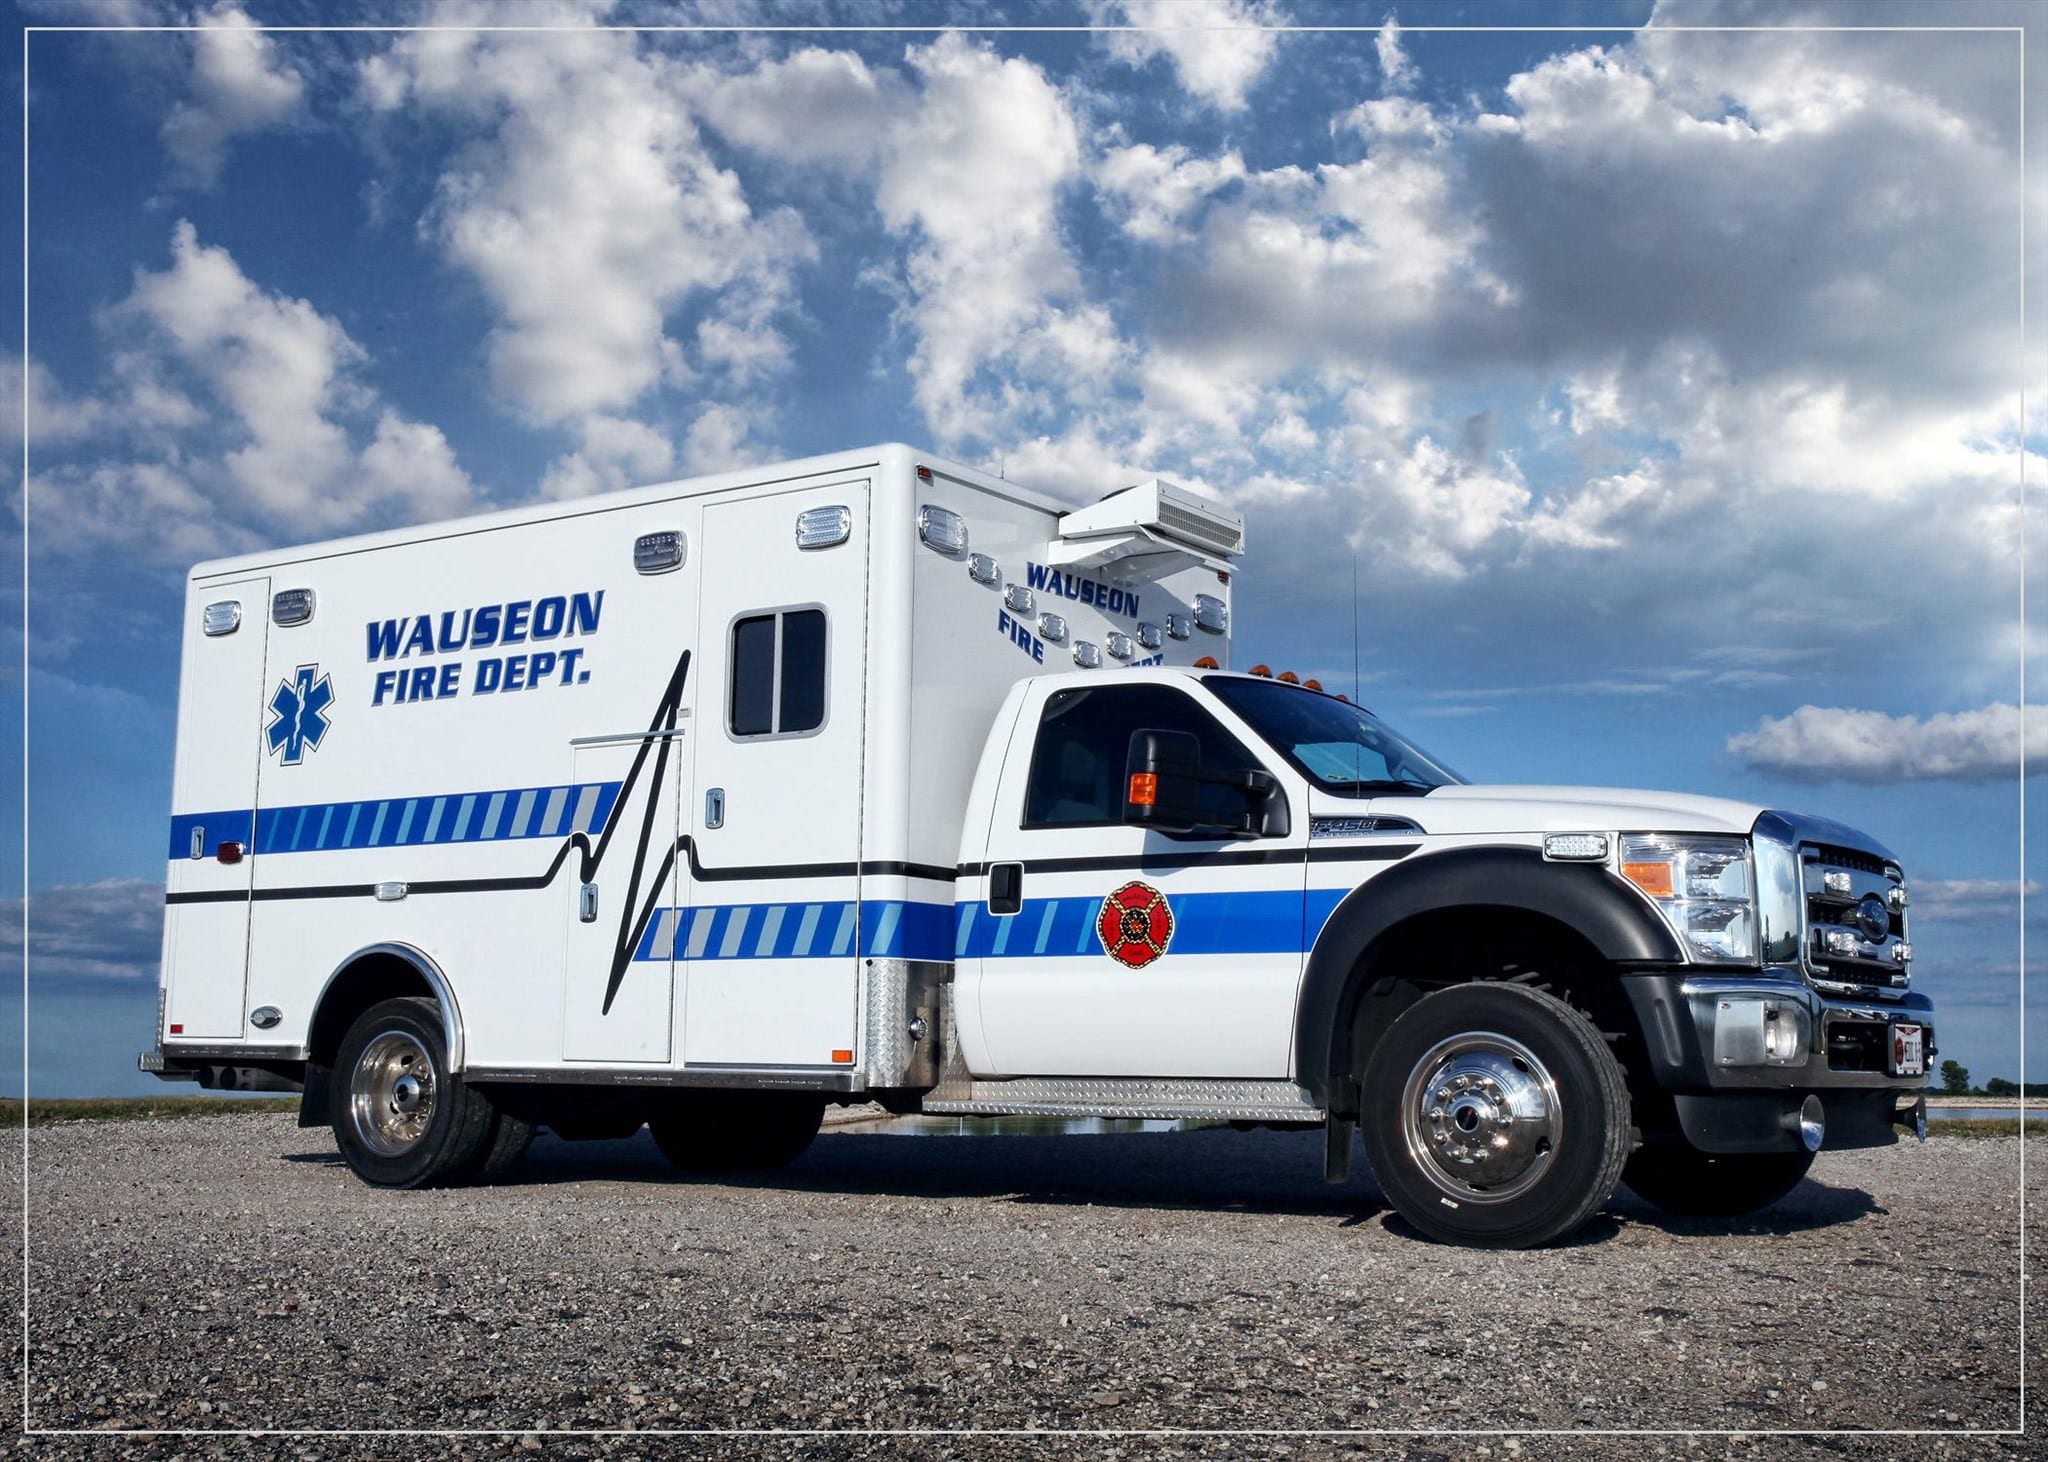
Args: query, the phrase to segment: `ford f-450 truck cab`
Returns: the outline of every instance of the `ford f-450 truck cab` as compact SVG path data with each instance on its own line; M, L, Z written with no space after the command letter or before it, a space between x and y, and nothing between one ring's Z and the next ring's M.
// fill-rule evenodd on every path
M1231 592L1243 524L1211 499L1154 480L1079 509L933 455L894 445L197 567L188 589L159 1036L143 1067L213 1087L303 1090L302 1123L325 1124L364 1180L399 1187L472 1180L514 1161L538 1126L570 1139L651 1131L686 1169L774 1166L805 1149L828 1103L878 1101L895 1112L1176 1118L1324 1129L1327 1174L1344 1178L1359 1140L1388 1202L1427 1235L1482 1246L1536 1245L1576 1229L1620 1183L1674 1211L1740 1214L1786 1194L1820 1150L1882 1145L1923 1120L1932 1006L1910 987L1907 884L1893 854L1853 828L1789 812L1676 793L1472 784L1359 705L1293 678L1231 671Z

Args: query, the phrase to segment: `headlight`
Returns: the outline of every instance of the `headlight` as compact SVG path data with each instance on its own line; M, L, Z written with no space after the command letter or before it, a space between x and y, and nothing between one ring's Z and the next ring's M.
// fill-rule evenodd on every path
M1757 926L1751 846L1746 838L1631 834L1621 838L1621 874L1657 903L1694 962L1719 964L1755 964L1757 955Z

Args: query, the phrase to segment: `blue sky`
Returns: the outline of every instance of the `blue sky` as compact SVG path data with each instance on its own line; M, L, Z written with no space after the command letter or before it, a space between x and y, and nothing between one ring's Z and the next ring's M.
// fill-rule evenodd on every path
M12 557L28 539L28 654L0 680L0 713L16 726L28 685L31 1089L48 1095L143 1089L131 1058L150 1039L183 573L195 559L886 439L915 440L1082 500L1153 474L1228 496L1249 519L1236 623L1242 653L1349 684L1356 566L1364 700L1475 779L1672 787L1815 811L1865 827L1901 854L1916 889L1917 982L1944 1004L1940 1044L1982 1076L2019 1074L2020 450L2041 451L2039 341L2020 338L2021 225L2048 239L2039 186L2021 188L2019 36L2010 32L1790 30L1871 15L1811 6L1323 6L1300 0L1104 0L943 10L978 30L634 33L599 26L718 19L929 26L929 6L364 8L365 23L428 18L442 31L293 34L258 27L335 19L305 5L33 4L22 23L196 24L196 32L33 34L29 40L29 494L10 467ZM2015 26L2017 8L1888 6L1886 23ZM2031 718L2025 767L2048 767L2048 721ZM525 35L462 28L505 18L564 27ZM1026 35L1005 22L1129 28ZM1472 23L1617 29L1456 31ZM7 843L0 876L22 884L21 850ZM1254 29L1339 22L1349 34Z

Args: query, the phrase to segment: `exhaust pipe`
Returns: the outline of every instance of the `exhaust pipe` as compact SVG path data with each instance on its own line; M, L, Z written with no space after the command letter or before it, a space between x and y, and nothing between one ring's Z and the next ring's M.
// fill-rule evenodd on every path
M1799 1139L1805 1151L1815 1153L1821 1149L1825 1135L1825 1110L1819 1098L1809 1094L1797 1109L1787 1109L1782 1119L1785 1130Z
M1893 1123L1912 1132L1917 1140L1924 1143L1927 1137L1927 1100L1922 1095L1911 1103L1894 1110Z

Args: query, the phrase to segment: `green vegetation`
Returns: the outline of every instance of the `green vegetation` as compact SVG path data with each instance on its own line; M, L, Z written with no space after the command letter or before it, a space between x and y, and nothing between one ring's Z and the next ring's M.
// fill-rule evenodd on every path
M57 1123L91 1121L151 1120L197 1116L239 1115L255 1112L296 1112L300 1098L296 1096L239 1097L209 1095L89 1099L32 1099L28 1104L28 1125L41 1126ZM0 1127L11 1128L21 1126L24 1103L18 1099L0 1099Z
M2017 1116L1993 1118L1946 1118L1931 1114L1928 1124L1928 1136L1958 1137L1969 1139L2010 1138L2020 1136L2020 1120ZM2048 1119L2029 1117L2026 1123L2027 1135L2037 1137L2048 1136Z
M1944 1092L1949 1095L1960 1096L1968 1095L1970 1091L1970 1074L1968 1069L1952 1058L1941 1062L1940 1075Z

